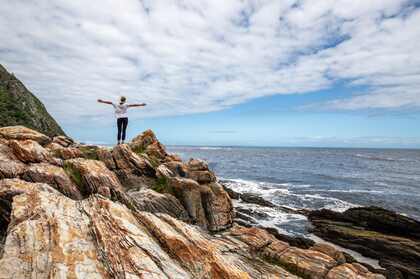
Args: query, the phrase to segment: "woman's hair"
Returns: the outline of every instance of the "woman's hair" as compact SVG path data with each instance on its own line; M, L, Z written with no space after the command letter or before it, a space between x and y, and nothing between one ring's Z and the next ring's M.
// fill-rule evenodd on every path
M126 101L126 97L122 96L120 98L120 104L124 104Z

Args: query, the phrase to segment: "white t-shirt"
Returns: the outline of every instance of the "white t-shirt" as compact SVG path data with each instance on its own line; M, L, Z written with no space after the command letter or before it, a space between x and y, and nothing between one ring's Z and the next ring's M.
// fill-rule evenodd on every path
M117 119L120 118L126 118L128 117L127 112L128 108L128 104L124 103L125 104L114 104L114 103L112 104L115 110L115 115Z

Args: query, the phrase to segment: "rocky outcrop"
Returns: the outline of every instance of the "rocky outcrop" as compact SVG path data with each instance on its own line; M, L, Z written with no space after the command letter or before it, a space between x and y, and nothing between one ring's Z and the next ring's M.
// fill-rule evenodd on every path
M327 240L345 247L359 252L363 255L373 258L378 259L381 266L387 269L387 278L420 278L420 240L419 236L420 224L418 221L412 219L381 208L373 207L367 207L365 208L352 208L343 213L334 212L329 210L321 210L310 213L309 218L314 226L313 231L315 234ZM346 272L350 272L348 268L342 269Z
M27 128L23 126L11 126L9 127L4 127L0 128L0 138L3 138L7 140L32 140L38 142L39 144L43 145L51 141L49 137L34 130Z
M33 95L13 74L8 73L6 69L0 64L0 127L22 125L38 131L49 136L64 135L64 133L62 129L47 111L45 107L38 98Z
M253 227L247 228L236 225L232 227L234 212L229 195L215 179L204 180L190 172L210 173L209 177L215 177L204 161L195 160L184 163L176 156L161 152L158 159L153 163L149 160L162 145L145 139L154 139L148 131L143 138L146 146L154 145L150 154L134 153L129 145L122 145L110 150L99 147L78 145L65 138L50 139L41 145L37 141L23 137L4 137L0 143L0 244L0 278L213 278L359 278L384 278L344 259L340 252L331 247L315 245L308 249L294 247L265 230ZM152 185L141 182L130 188L124 187L118 174L121 170L135 176L151 179ZM64 159L60 154L52 152L53 144L65 149L76 148L82 152L83 158Z
M132 210L119 203L113 202L100 195L93 195L83 201L76 201L66 197L47 185L5 179L0 182L0 199L11 201L10 216L3 256L0 260L0 278L203 278L326 278L330 272L334 274L345 274L349 270L362 274L361 278L384 278L369 272L359 272L360 267L348 263L342 267L331 257L320 252L293 248L286 243L279 241L263 230L253 228L249 229L237 226L217 236L212 236L193 226L189 225L166 214Z

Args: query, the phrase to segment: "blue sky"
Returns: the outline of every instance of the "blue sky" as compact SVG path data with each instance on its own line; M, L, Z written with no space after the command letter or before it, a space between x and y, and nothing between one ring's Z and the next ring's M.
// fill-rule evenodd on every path
M114 101L123 94L131 102L147 102L147 108L130 111L129 135L134 136L148 127L154 130L165 144L214 145L420 147L420 27L420 0L326 0L320 1L298 0L208 0L121 0L63 1L41 0L32 2L17 0L3 3L0 7L0 32L5 39L0 40L0 63L19 77L35 95L39 97L69 135L82 142L114 143L115 123L111 108L96 103L97 97Z

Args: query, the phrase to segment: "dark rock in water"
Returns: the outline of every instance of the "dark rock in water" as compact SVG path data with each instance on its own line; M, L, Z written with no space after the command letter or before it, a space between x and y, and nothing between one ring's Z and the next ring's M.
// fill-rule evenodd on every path
M58 135L65 135L62 129L47 111L45 107L38 98L33 95L14 75L10 73L0 64L0 127L23 125L43 133L51 137Z
M312 240L307 238L296 236L292 236L284 234L279 233L277 229L269 227L263 227L265 230L274 236L279 240L289 243L289 245L300 248L304 249L308 249L314 246L315 242Z
M266 213L262 211L252 209L248 208L246 208L238 206L238 207L235 208L237 212L239 212L253 217L259 219L268 219L269 217L270 216Z
M381 266L387 269L387 278L420 278L420 238L419 236L420 226L419 222L391 211L376 207L365 207L363 208L353 208L348 210L343 213L338 213L326 209L310 212L309 219L313 225L313 233L327 240L342 246L359 252L363 255L373 258L378 259Z
M255 204L268 207L276 207L274 204L266 200L260 196L256 194L250 193L244 193L240 195L240 198L243 202Z
M221 184L226 192L227 192L231 199L236 199L237 201L240 197L240 193L233 190L225 185L226 184L221 183Z

